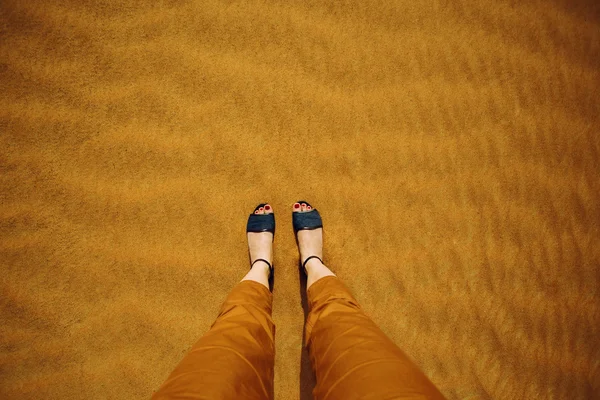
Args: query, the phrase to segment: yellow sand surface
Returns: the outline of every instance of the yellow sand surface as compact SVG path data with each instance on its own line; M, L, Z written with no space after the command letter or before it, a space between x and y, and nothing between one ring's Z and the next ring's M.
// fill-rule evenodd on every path
M0 11L0 399L146 399L157 389L187 350L210 327L225 296L249 268L244 224L255 204L268 200L276 211L274 314L276 337L275 398L309 400L313 377L301 344L304 318L296 247L291 225L291 204L304 198L320 210L325 224L325 261L353 291L367 313L425 372L449 399L591 399L600 394L600 4L595 0L342 0L338 1L114 0L1 0Z

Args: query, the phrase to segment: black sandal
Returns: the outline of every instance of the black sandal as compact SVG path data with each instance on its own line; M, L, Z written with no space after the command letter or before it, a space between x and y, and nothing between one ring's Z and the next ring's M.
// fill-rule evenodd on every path
M275 220L274 213L266 214L255 214L254 212L258 210L260 207L264 207L265 203L261 203L254 209L253 213L249 216L247 224L246 232L269 232L273 233L273 239L274 241L275 227ZM273 268L270 262L264 259L260 258L253 261L250 268L252 268L255 263L259 261L263 261L268 265L270 270L270 274L274 273L273 272Z
M318 211L314 208L306 201L301 200L296 203L304 203L308 206L311 206L311 210L307 212L292 212L293 225L294 231L296 235L299 230L311 230L321 228L323 227L322 219ZM315 255L313 255L306 258L302 263L302 269L306 272L305 266L307 262L311 259L315 258L320 260L324 264L321 258Z

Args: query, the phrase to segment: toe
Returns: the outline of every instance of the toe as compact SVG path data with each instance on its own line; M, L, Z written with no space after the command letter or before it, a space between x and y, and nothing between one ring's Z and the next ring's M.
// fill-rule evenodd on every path
M309 211L313 208L309 205L308 204L306 208L307 210L308 211Z
M259 207L257 211L258 211L258 214L263 214L265 213L264 206L260 206L262 207Z
M302 203L301 206L301 211L303 212L307 211L307 205L306 203Z
M293 212L299 212L301 210L301 206L300 203L294 203L293 208Z
M265 204L264 208L265 214L269 214L273 213L273 210L269 203Z

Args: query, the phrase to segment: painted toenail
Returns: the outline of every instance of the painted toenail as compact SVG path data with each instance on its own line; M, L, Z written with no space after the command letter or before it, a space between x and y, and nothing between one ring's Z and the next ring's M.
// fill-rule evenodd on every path
M300 204L296 203L295 205L294 203L294 208L300 208Z
M272 208L268 205L266 205L265 208L265 210L269 210Z
M313 208L309 205L308 207L307 205L307 209L311 210L309 209Z

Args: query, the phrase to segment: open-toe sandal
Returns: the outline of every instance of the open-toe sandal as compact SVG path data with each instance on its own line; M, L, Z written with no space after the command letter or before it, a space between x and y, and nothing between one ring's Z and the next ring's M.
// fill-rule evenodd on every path
M275 228L275 218L274 213L266 214L255 214L255 212L266 205L266 202L258 205L250 215L248 219L247 225L246 232L269 232L273 233L273 238L274 240ZM253 261L250 268L258 261L263 261L268 265L270 269L270 273L272 274L273 270L272 264L268 261L264 259L260 258Z
M298 201L299 204L303 203L311 207L311 210L306 212L292 212L293 227L296 235L299 230L311 230L321 228L323 227L322 219L317 209L313 208L308 202L304 201ZM322 259L315 255L307 257L301 264L302 269L306 272L305 266L308 261L314 258L319 259L323 263Z

